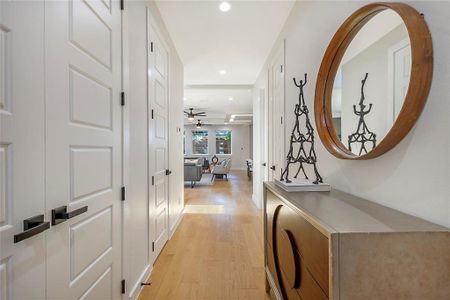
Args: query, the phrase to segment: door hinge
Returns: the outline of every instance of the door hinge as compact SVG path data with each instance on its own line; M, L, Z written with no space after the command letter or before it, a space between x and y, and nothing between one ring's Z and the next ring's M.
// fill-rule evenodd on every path
M155 250L155 247L153 246L155 246L153 241L152 244L152 252L156 251Z
M153 52L153 42L151 42L150 45L150 51Z
M125 279L122 279L121 284L121 293L124 294L125 294L126 290L126 284Z
M283 72L283 65L280 66L281 72Z
M151 113L151 119L154 119L154 111L152 108Z
M126 0L120 0L120 9L123 10L124 10L124 1Z
M122 91L121 94L121 106L125 106L125 92Z
M282 125L283 123L283 117L280 117L281 123Z
M124 185L122 188L121 186L121 200L124 201L125 201L126 197L126 189Z
M154 185L154 176L152 176L152 185Z

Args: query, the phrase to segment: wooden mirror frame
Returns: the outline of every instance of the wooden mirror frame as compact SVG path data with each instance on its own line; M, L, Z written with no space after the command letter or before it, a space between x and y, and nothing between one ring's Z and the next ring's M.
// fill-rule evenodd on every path
M360 8L349 17L340 27L333 37L327 49L321 64L317 79L314 105L316 126L320 137L327 150L336 157L344 159L363 160L377 157L392 149L404 138L414 125L421 113L426 102L431 84L433 68L433 52L431 35L422 15L410 6L402 3L373 3ZM359 156L353 153L341 142L336 133L332 120L332 111L331 102L334 80L341 61L350 43L364 25L377 14L386 9L392 9L402 18L408 32L411 46L411 54L412 60L410 81L407 93L401 110L392 127L387 134L374 149L363 155Z

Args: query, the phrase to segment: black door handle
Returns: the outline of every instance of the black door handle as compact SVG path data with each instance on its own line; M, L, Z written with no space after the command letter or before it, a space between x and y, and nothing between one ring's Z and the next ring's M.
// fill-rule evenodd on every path
M17 243L40 233L50 228L50 223L44 221L44 215L42 214L43 215L38 215L24 220L23 225L24 231L21 233L14 235L14 243Z
M53 226L61 223L66 221L68 219L72 218L88 211L88 206L84 206L78 209L74 210L70 212L67 212L67 206L63 206L54 209L53 208L51 212L52 220L51 218L51 223Z
M264 168L267 164L266 163L262 163L262 165Z
M166 173L167 177L169 175L171 175L172 171L168 169L166 169Z
M274 165L270 167L270 169L275 171L275 167L276 169L275 165Z

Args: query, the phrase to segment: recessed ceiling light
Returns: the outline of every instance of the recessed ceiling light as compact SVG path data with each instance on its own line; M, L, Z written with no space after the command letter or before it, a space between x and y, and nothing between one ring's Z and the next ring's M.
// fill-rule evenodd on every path
M221 75L226 75L227 74L226 70L220 70L219 73Z
M185 97L182 99L185 101L187 101L187 98Z
M233 97L229 97L228 99L229 101L233 101Z
M231 8L231 7L230 3L229 3L225 1L223 2L219 5L219 9L223 12L228 12Z

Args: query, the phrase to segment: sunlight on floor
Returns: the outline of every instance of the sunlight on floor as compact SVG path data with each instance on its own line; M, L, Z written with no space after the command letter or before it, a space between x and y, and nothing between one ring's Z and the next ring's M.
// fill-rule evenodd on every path
M198 214L220 214L224 213L224 205L205 204L207 205L186 205L185 208L185 213Z

